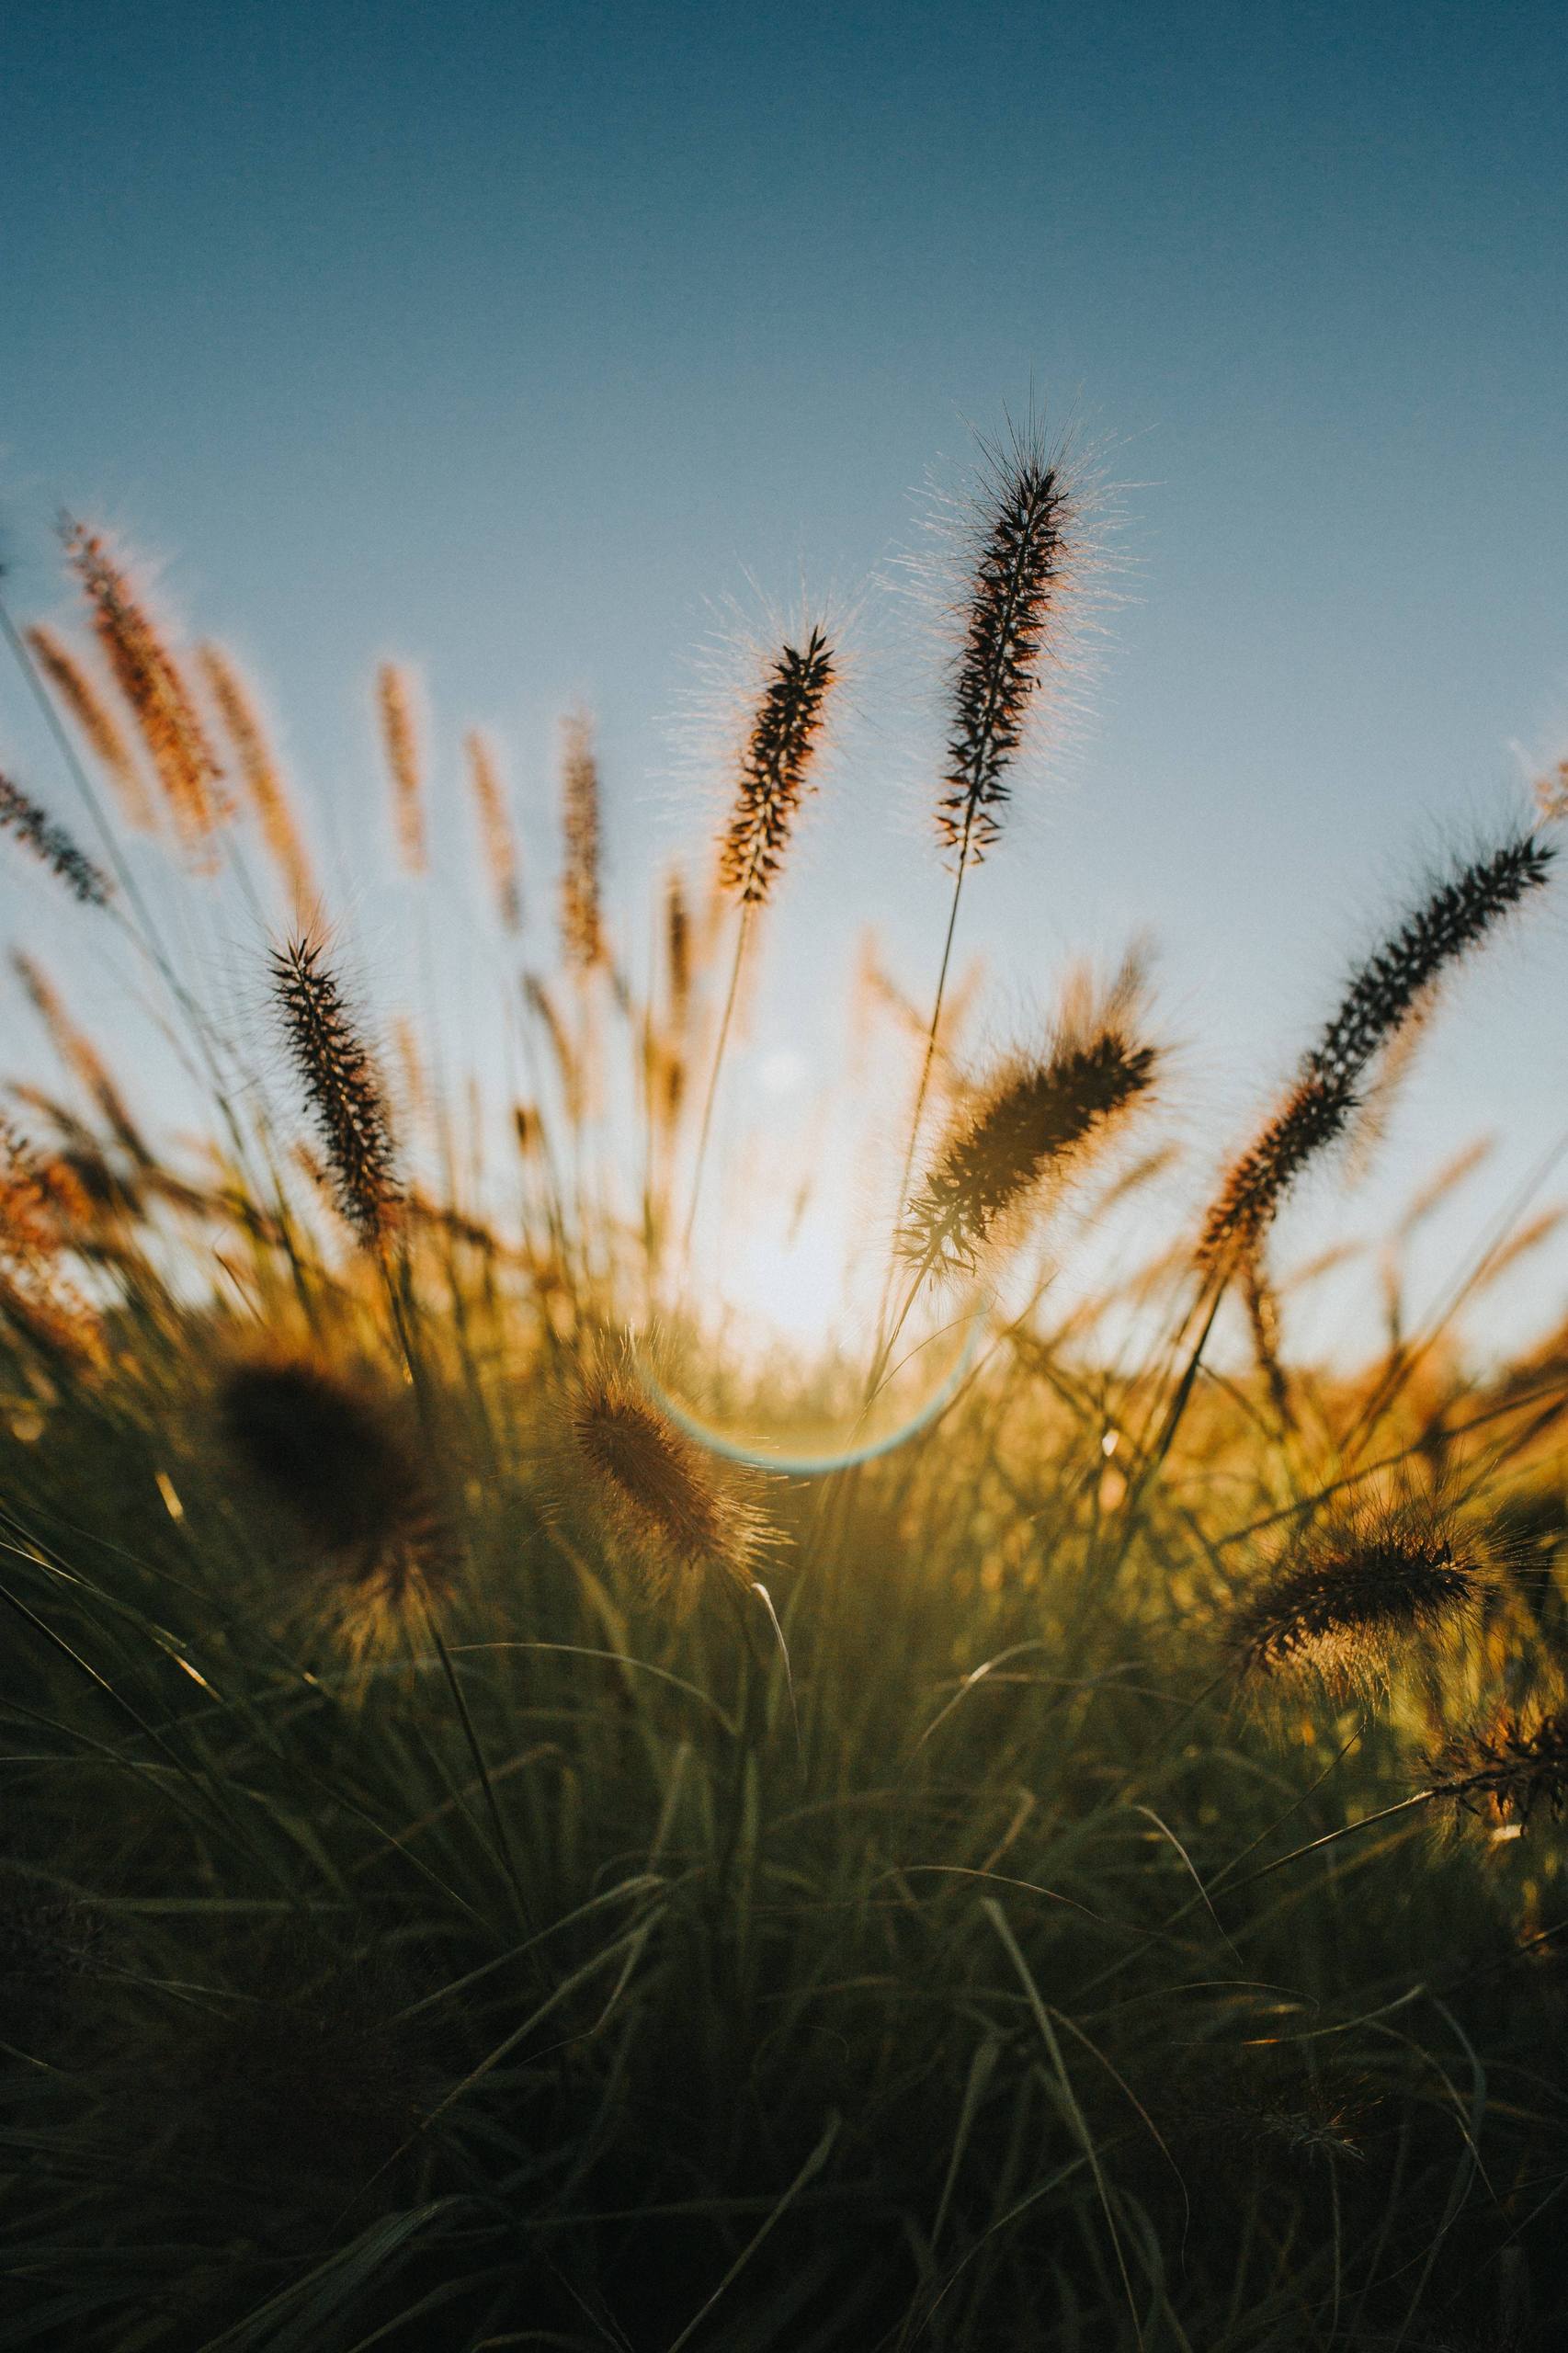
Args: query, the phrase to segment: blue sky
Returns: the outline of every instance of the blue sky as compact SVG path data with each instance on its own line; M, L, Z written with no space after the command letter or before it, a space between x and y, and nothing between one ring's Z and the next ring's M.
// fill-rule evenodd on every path
M575 697L599 715L616 888L630 905L695 821L671 773L670 723L714 599L830 581L852 595L913 535L910 490L1033 393L1110 444L1125 563L1090 728L1061 769L1021 792L1018 822L968 893L963 946L991 958L996 1029L1043 1003L1065 957L1153 931L1195 1148L1219 1153L1328 1008L1341 967L1432 851L1508 807L1528 754L1560 756L1568 733L1568 30L1548 6L819 6L233 5L18 4L7 18L0 491L17 607L57 610L49 523L68 504L156 554L175 608L240 650L284 720L291 763L320 805L379 980L396 980L403 913L386 854L367 680L388 651L420 660L437 726L437 788L455 795L461 726L488 721L508 742L536 884L549 863L554 716ZM873 595L847 755L782 904L758 1024L812 1045L858 922L874 916L912 989L928 988L945 902L919 780L933 738ZM1466 1200L1467 1231L1550 1142L1568 1102L1568 931L1551 915L1463 983L1390 1138L1373 1208L1480 1128L1505 1141ZM51 943L51 916L8 866L0 912L13 935ZM0 683L0 753L46 784L13 684ZM1516 1304L1536 1314L1568 1297L1563 1270ZM779 965L824 974L822 999L779 982Z

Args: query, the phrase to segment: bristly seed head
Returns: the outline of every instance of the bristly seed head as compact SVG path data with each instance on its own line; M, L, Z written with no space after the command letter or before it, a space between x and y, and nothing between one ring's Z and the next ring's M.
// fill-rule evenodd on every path
M1135 1035L1141 982L1136 965L1128 965L1103 1003L1080 1005L1065 1015L1045 1056L1020 1059L965 1102L906 1213L899 1236L900 1255L923 1272L971 1272L991 1243L1047 1179L1074 1174L1087 1154L1108 1141L1123 1118L1153 1086L1158 1051Z
M1008 777L1042 679L1053 614L1067 587L1075 501L1060 460L1048 460L1027 438L1003 451L987 451L987 501L982 536L964 611L964 642L953 678L950 722L937 823L943 847L956 853L960 867L979 861L1000 831L1000 813L1010 798Z
M837 676L836 659L821 626L813 626L802 650L787 642L768 665L767 682L741 756L736 801L731 821L720 845L719 876L722 886L749 906L765 902L777 879L795 813L811 783L811 769L819 748L829 692Z
M423 796L423 780L415 714L414 686L406 671L394 663L383 663L377 675L377 699L384 754L393 790L393 813L400 859L406 872L417 876L426 870L427 859Z
M598 765L594 752L591 725L585 713L573 713L562 724L562 796L564 858L562 879L561 923L563 954L568 967L582 973L605 961L601 896L601 837Z
M1486 1817L1498 1825L1528 1826L1533 1812L1544 1807L1556 1820L1568 1807L1568 1707L1561 1707L1530 1722L1506 1711L1489 1724L1458 1734L1426 1759L1434 1795L1460 1813Z
M301 935L271 956L272 978L292 1063L312 1109L326 1153L338 1205L344 1216L367 1243L381 1240L392 1222L402 1192L395 1176L395 1154L381 1078L369 1051L351 1018L337 981L324 962L322 943Z
M1383 945L1357 970L1338 1011L1301 1063L1295 1085L1254 1145L1234 1163L1205 1222L1199 1252L1200 1265L1211 1271L1232 1270L1256 1250L1291 1186L1311 1159L1345 1133L1363 1100L1364 1083L1378 1056L1424 1008L1442 974L1548 877L1556 852L1532 834L1523 834L1461 866L1434 890Z
M221 767L171 648L136 597L125 572L110 556L101 539L67 519L62 526L67 554L88 600L95 630L165 790L182 840L199 868L211 869L210 838L231 807L221 789Z
M1479 1602L1484 1573L1430 1503L1413 1501L1375 1508L1312 1531L1281 1556L1255 1592L1233 1608L1226 1626L1226 1644L1239 1677L1257 1685L1309 1670L1333 1689L1369 1689L1384 1681L1396 1659L1419 1639L1472 1615Z
M233 1365L219 1386L218 1404L223 1435L235 1458L253 1479L321 1547L323 1573L314 1587L339 1631L356 1650L369 1648L417 1602L434 1599L446 1582L448 1565L437 1511L414 1443L392 1400L314 1357L284 1354Z
M569 1408L569 1428L578 1463L587 1475L591 1498L605 1524L636 1562L651 1595L672 1597L679 1609L689 1606L706 1573L716 1570L747 1590L754 1581L756 1557L769 1539L768 1525L756 1500L756 1481L719 1461L678 1428L648 1394L630 1363L602 1351L585 1366Z
M108 879L76 845L72 836L8 778L0 773L0 830L9 830L45 866L52 871L81 904L102 908L108 904L112 887Z

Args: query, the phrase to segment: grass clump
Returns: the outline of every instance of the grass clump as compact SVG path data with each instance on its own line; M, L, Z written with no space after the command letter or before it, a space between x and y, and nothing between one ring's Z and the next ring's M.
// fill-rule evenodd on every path
M222 656L187 663L97 538L74 532L69 551L109 677L100 689L64 637L13 636L117 792L155 773L185 893L250 944L256 996L282 1026L288 1072L205 999L160 894L161 836L114 844L115 901L57 892L58 921L131 955L209 1119L150 1120L35 961L22 969L59 1075L12 1089L0 1164L0 1712L9 1787L0 1839L7 2342L94 2353L482 2353L520 2345L603 2353L1292 2353L1494 2345L1550 2353L1568 2296L1562 2235L1568 1648L1568 1338L1559 1330L1499 1366L1439 1319L1413 1329L1390 1256L1387 1330L1327 1368L1290 1347L1301 1268L1260 1264L1300 1171L1351 1125L1451 967L1547 882L1551 842L1516 830L1428 892L1360 969L1262 1137L1156 1232L1157 1103L1173 1086L1131 967L1105 993L1078 986L1036 1051L989 1063L960 1039L968 988L940 986L930 1025L892 983L873 1001L885 1154L865 1189L894 1211L860 1245L882 1316L801 1369L782 1340L734 1353L668 1233L689 1228L743 947L811 788L838 648L801 632L762 679L719 877L658 876L642 986L603 875L617 800L580 714L564 733L559 970L532 936L500 756L466 737L482 858L472 895L507 1044L470 1074L401 1021L398 1106L304 897L316 882L246 691ZM941 827L961 878L995 834L1080 561L1071 483L1028 441L987 476L949 697ZM403 672L380 681L398 891L422 892L445 847ZM801 1224L812 1184L756 1153L723 1241L740 1252L774 1188ZM874 1420L880 1383L960 1326L960 1341L903 1422ZM765 1444L806 1401L816 1450ZM1502 1236L1454 1295L1473 1300L1509 1252ZM219 741L234 755L244 805L224 798ZM1142 1158L1101 1156L1136 1117Z

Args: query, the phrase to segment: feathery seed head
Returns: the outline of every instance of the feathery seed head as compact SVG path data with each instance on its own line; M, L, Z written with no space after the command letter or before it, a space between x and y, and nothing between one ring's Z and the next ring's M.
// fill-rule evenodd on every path
M423 874L427 863L423 797L423 783L413 682L407 671L394 663L384 663L377 673L377 701L384 755L393 790L393 813L400 859L407 873Z
M100 907L108 905L112 887L106 876L81 850L65 829L51 818L10 779L0 773L0 829L11 832L46 867L57 876L80 904Z
M1312 1530L1279 1557L1256 1590L1231 1610L1225 1640L1238 1677L1254 1685L1312 1671L1331 1689L1368 1689L1385 1680L1393 1663L1419 1639L1472 1616L1478 1604L1485 1575L1478 1561L1430 1503L1418 1499L1372 1508Z
M571 713L562 725L562 790L564 857L562 882L561 919L563 953L568 968L584 972L606 961L601 906L601 836L599 777L590 722L585 713Z
M756 1480L717 1460L682 1431L648 1394L629 1356L600 1347L583 1370L568 1411L569 1433L599 1518L639 1566L651 1595L672 1596L678 1608L688 1606L707 1572L719 1571L747 1590L754 1581L756 1557L768 1539L767 1524L756 1500Z
M1199 1265L1211 1271L1231 1271L1257 1245L1298 1176L1321 1151L1343 1135L1364 1100L1365 1081L1378 1056L1396 1041L1408 1021L1425 1010L1441 976L1548 877L1556 852L1532 834L1522 834L1463 864L1438 884L1383 944L1358 968L1337 1012L1303 1060L1290 1093L1254 1144L1233 1165L1205 1221L1199 1249Z
M521 926L521 906L517 845L494 750L481 733L471 730L465 738L465 747L485 859L502 923L506 931L516 933Z
M1103 1000L1083 999L1067 1004L1045 1055L1018 1058L989 1085L966 1097L907 1212L899 1237L901 1256L925 1271L971 1272L988 1246L1048 1179L1074 1175L1154 1084L1157 1051L1138 1037L1141 975L1130 963Z
M209 643L199 648L198 658L209 689L234 752L266 847L290 895L297 917L302 921L316 903L316 890L294 810L254 699L231 658L218 646Z
M837 675L836 658L821 625L813 625L802 648L786 643L768 664L767 680L741 755L735 805L718 853L721 885L747 906L764 903L776 881L795 813L811 783L811 771L821 739L829 691Z
M221 767L170 645L135 594L124 569L110 556L102 539L68 519L62 525L68 558L87 597L94 628L163 787L182 841L194 864L207 871L213 866L210 839L231 808L220 787Z
M983 473L972 566L962 608L962 644L952 674L945 768L937 812L939 838L961 866L978 862L1000 832L1001 813L1010 796L1010 776L1050 663L1058 656L1057 626L1080 556L1078 493L1062 454L1050 455L1031 430L1001 446L983 445Z
M217 1400L222 1430L233 1456L255 1483L321 1550L316 1591L342 1635L358 1651L370 1646L417 1602L435 1597L447 1579L441 1528L427 1479L399 1406L373 1387L312 1356L279 1354L235 1363L222 1376Z
M1497 1824L1528 1827L1532 1813L1544 1807L1556 1820L1568 1806L1568 1706L1528 1720L1505 1711L1490 1723L1456 1735L1426 1760L1435 1795L1460 1813L1482 1816Z
M401 1196L395 1172L395 1153L381 1076L348 1009L337 980L325 962L323 942L301 934L271 955L271 977L289 1052L325 1149L337 1206L366 1243L382 1239L392 1222Z
M74 654L51 630L36 624L26 631L28 644L42 673L112 782L124 821L132 830L149 832L155 824L154 813L142 775L119 723Z

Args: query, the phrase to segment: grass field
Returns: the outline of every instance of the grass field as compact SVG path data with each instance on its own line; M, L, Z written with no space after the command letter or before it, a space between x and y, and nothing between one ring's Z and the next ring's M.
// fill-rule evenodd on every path
M1567 1337L1480 1372L1447 1318L1401 1324L1357 1367L1297 1362L1268 1239L1286 1194L1358 1131L1451 968L1548 883L1555 799L1397 910L1250 1140L1216 1139L1210 1210L1191 1229L1135 1222L1159 1164L1139 1124L1168 1074L1138 973L1068 987L1050 1033L996 1067L968 1062L955 985L909 1018L871 1003L902 1109L860 1355L736 1356L709 1379L687 1247L719 1210L709 1124L837 677L831 638L801 632L758 667L712 884L662 886L653 982L627 981L598 883L599 784L585 722L566 736L560 970L517 918L516 846L493 754L470 746L486 896L512 967L526 1093L474 1107L383 1037L324 928L287 790L233 665L173 642L113 552L84 533L68 542L86 634L16 633L17 672L54 710L59 772L6 783L7 847L139 970L211 1120L206 1144L162 1132L36 967L28 983L59 1054L59 1087L18 1090L6 1131L0 1256L5 1760L0 1901L6 2347L116 2348L621 2347L622 2352L1292 2353L1350 2347L1501 2353L1559 2345L1568 2293L1560 2195L1568 2178L1568 1907L1555 1815L1568 1787ZM1007 790L1076 576L1072 479L1027 440L983 469L954 586L949 733L933 794L959 902L981 849L1001 856ZM271 1046L220 1025L139 878L166 852L196 902L214 869L254 898ZM399 854L417 872L427 823L417 709L392 670L379 689ZM1018 1270L1131 1215L1138 1260L1066 1313ZM800 1428L834 1431L833 1468L769 1472L767 1444L733 1444L788 1392ZM1454 1274L1454 1312L1533 1238L1517 1224ZM915 1410L908 1365L954 1326L968 1337Z

